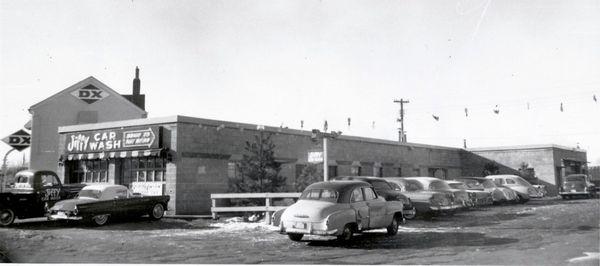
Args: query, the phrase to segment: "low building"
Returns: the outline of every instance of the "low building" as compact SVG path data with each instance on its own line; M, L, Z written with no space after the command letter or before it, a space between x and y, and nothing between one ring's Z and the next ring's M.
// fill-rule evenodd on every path
M493 162L497 164L501 173L512 174L522 174L524 171L517 171L520 169L535 173L536 181L540 184L546 185L549 195L557 195L558 191L557 185L562 184L564 175L585 173L587 161L587 154L585 150L550 144L547 145L533 145L479 148L468 149L470 157L468 161L473 162L480 160L483 162ZM521 169L525 164L529 169ZM468 168L465 163L465 168Z
M227 179L237 173L236 165L243 158L245 142L250 141L261 134L272 134L276 158L282 165L281 175L285 176L289 191L293 191L295 181L308 163L308 153L320 148L311 139L311 131L305 131L180 116L140 119L60 127L58 147L61 158L59 173L65 183L86 183L105 182L129 186L135 191L147 194L165 194L171 196L169 209L176 214L206 214L210 212L210 194L228 192ZM342 135L328 142L329 176L344 175L396 176L434 176L442 178L457 177L461 175L461 149L374 139Z

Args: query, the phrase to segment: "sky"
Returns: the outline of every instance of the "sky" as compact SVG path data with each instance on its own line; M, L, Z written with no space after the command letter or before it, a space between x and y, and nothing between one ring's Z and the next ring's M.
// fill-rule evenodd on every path
M586 149L591 165L600 165L600 102L600 82L600 1L541 0L375 1L281 1L14 1L0 0L0 138L21 129L30 117L28 107L92 75L119 93L130 94L135 67L139 65L142 93L146 94L146 109L151 117L179 115L301 129L323 128L324 120L328 121L328 128L348 135L397 140L399 107L394 99L405 99L405 128L409 142L462 148L464 139L469 148L522 145L553 144ZM21 162L24 153L12 152L10 162ZM4 155L10 146L0 143L0 156Z

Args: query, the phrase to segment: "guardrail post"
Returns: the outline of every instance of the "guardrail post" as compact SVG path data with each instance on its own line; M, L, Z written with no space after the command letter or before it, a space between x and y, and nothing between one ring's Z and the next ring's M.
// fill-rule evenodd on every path
M271 205L271 199L269 193L267 193L266 196L265 201L265 205L267 210L265 213L265 223L268 225L272 224L271 223L271 216L272 214L270 210L269 212L269 209Z
M218 217L216 212L212 212L212 218L213 220L217 220L218 218ZM216 206L216 199L211 199L212 203L212 207L215 208Z

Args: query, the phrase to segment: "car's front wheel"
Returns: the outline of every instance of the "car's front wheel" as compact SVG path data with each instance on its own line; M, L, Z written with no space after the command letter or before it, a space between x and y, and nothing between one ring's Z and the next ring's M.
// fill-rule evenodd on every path
M391 224L386 228L387 230L387 235L388 235L392 236L397 234L399 225L399 221L397 220L402 219L398 217L394 217L392 220Z
M342 234L336 238L340 241L348 241L352 239L354 232L354 228L351 224L347 224L342 231Z
M105 214L101 215L97 215L95 216L91 219L94 225L99 226L105 225L108 221L109 217L109 215Z
M162 204L158 203L154 205L154 206L149 214L150 218L153 220L157 220L161 219L164 215L164 208Z
M13 211L11 209L5 208L7 209L0 209L0 225L3 226L11 226L15 219L15 215Z
M297 234L291 233L289 234L288 235L289 239L293 241L300 241L302 239L303 235L304 234Z

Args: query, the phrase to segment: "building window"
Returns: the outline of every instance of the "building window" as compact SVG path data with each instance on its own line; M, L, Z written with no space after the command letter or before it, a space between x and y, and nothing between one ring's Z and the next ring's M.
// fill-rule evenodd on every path
M69 169L70 174L69 179L69 183L104 183L108 182L108 160L78 160L76 161L71 161Z
M335 165L329 165L328 168L328 175L331 179L331 177L336 177L338 176L337 171L337 166Z
M142 157L138 158L128 158L124 159L123 164L123 170L124 180L128 180L131 182L162 182L166 181L165 179L166 165L166 158L158 157Z
M397 167L396 170L396 175L397 177L401 177L402 175L402 169L401 167Z
M236 178L240 176L239 170L239 166L238 163L234 162L228 162L228 167L227 171L228 175L228 178Z

